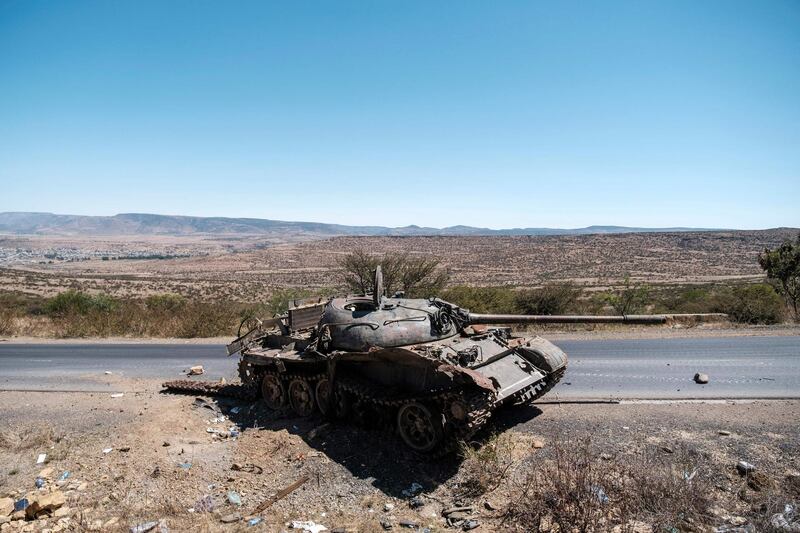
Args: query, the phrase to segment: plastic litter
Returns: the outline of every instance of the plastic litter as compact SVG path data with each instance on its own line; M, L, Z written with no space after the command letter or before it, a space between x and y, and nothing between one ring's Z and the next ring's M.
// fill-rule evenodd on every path
M105 371L104 374L106 375L110 375L113 373L110 371Z
M322 531L327 531L328 528L323 525L314 523L313 521L291 521L291 528L296 529L300 529L307 532L312 533L318 533Z
M37 458L36 464L41 464L45 462L47 455L47 454L42 453L44 454L39 454Z
M124 393L113 393L109 396L112 398L119 398L124 396Z
M241 408L240 406L236 406L232 408L231 407L230 412L234 414L238 414L240 412Z
M258 517L255 517L251 518L247 521L249 527L250 526L254 526L258 524L262 521L262 518Z
M592 493L601 504L605 504L608 503L609 499L602 487L594 485L589 488Z
M14 511L22 511L26 509L29 505L29 501L25 498L21 498L21 499L16 501L14 504Z
M183 469L190 469L192 465L193 464L189 462L186 462L182 463L178 463L178 466Z
M739 461L736 466L738 473L742 476L752 473L756 470L755 466L745 461Z
M69 478L71 474L70 471L64 471L58 479L58 481L64 481Z
M37 477L35 480L35 486L38 488L43 488L46 483L45 479L41 477Z
M240 434L239 429L235 427L231 427L229 430L229 433L230 437L238 437Z
M102 453L106 454L110 453L113 449L114 448L106 448L102 450Z
M228 491L227 494L227 498L228 500L232 505L241 506L242 504L241 496L236 492L234 491Z

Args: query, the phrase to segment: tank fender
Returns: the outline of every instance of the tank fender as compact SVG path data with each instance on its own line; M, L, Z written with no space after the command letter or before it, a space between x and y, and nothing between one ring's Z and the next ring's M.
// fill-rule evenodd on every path
M517 348L525 358L529 360L535 366L549 373L554 372L566 366L568 358L564 351L542 337L537 336L533 338L527 338L519 339L517 343Z

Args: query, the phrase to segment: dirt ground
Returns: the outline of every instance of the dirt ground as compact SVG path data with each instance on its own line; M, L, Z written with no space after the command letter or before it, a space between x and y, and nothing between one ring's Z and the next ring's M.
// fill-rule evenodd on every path
M715 527L735 528L720 531L765 531L773 515L800 501L800 401L597 404L539 402L530 406L512 406L501 409L464 455L430 461L407 451L395 436L346 425L327 425L322 418L300 419L288 413L272 413L258 403L227 399L196 402L196 396L164 394L158 382L100 376L126 392L121 398L99 393L0 392L0 497L35 499L37 475L45 481L39 494L58 490L66 500L54 517L3 522L1 531L128 531L132 525L161 520L172 531L291 531L292 521L311 521L339 531L382 531L391 525L395 531L459 531L476 525L475 531L556 531L562 504L543 491L531 500L531 474L552 467L567 447L585 451L584 461L602 475L647 457L650 464L671 466L662 484L672 489L661 497L676 499L669 512L620 506L622 495L610 480L591 485L592 494L609 495L596 506L610 510L593 526L595 531L645 531L675 519L671 531L713 531ZM299 480L304 483L259 514L255 507ZM755 472L740 477L735 466L741 459L755 466ZM703 489L703 505L686 499L688 488ZM450 526L441 512L456 505L473 509L451 514ZM552 505L544 519L533 501ZM699 514L681 513L681 504L700 510ZM48 454L44 464L36 464L38 454ZM254 517L263 519L253 526L247 522Z

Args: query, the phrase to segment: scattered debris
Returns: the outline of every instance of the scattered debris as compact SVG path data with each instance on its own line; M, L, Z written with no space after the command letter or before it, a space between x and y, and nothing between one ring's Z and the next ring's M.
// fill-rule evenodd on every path
M187 470L191 468L192 464L191 462L184 462L182 463L178 463L178 465L180 468L185 469Z
M795 507L786 503L783 513L779 513L773 514L770 520L770 523L775 530L795 532L800 531L800 516L797 515Z
M41 477L37 477L35 480L35 486L38 488L43 488L46 482L45 479Z
M408 489L403 490L401 494L405 497L410 498L417 495L423 490L423 486L417 482L413 482Z
M391 512L395 507L396 506L392 503L388 502L384 504L384 512Z
M400 526L403 527L411 529L417 529L419 526L419 524L413 521L407 520L402 520L398 522Z
M106 375L110 375L113 373L110 371L105 371L104 374Z
M69 478L71 474L70 471L64 471L58 479L58 481L65 481Z
M260 504L255 510L254 514L260 514L276 502L282 499L308 481L309 477L307 476L303 476L271 497Z
M129 446L123 446L118 449L118 451L122 453L126 453L130 451L131 447Z
M263 468L257 465L250 463L241 464L237 463L233 463L230 470L252 473L256 474L260 474L263 472Z
M223 523L233 523L237 522L241 520L241 516L239 514L233 513L235 514L230 514L222 516L219 520Z
M392 529L393 529L393 523L389 520L387 518L383 518L380 520L380 524L384 530L388 531Z
M247 521L249 527L250 526L254 526L258 524L262 521L262 518L258 517L255 517L251 518Z
M130 533L146 533L155 530L156 527L158 527L160 533L168 533L169 530L167 526L166 521L162 519L158 521L151 521L139 524L130 528Z
M37 458L36 464L42 464L45 462L47 455L47 454L42 453L44 454L39 454Z
M228 491L227 494L227 498L228 500L232 505L241 506L242 504L241 496L235 491Z
M330 423L326 423L314 428L308 432L308 440L312 440L324 433L330 427Z
M707 374L701 373L696 373L693 378L696 384L706 384L709 382L709 378Z
M726 430L719 430L718 433L721 436L730 436L731 434L731 432Z
M491 511L495 511L498 509L497 508L492 501L488 500L487 499L484 503L484 506L487 510Z
M211 512L215 509L215 504L213 498L209 495L205 495L196 502L193 507L196 512Z
M462 528L464 531L468 531L476 528L479 526L479 522L477 520L473 519L469 519L463 524Z
M327 531L328 528L323 525L314 523L313 521L291 521L290 527L294 529L300 529L306 532L311 533L318 533L322 531Z
M544 447L545 445L543 441L538 439L534 439L532 443L532 448L536 449L540 449Z
M106 448L102 450L103 455L104 454L107 454L114 450L112 449L114 448Z
M597 485L590 486L590 490L594 496L595 496L599 503L604 504L608 503L609 499L603 488Z
M413 509L419 508L424 506L425 505L423 500L419 496L415 496L409 500L409 506Z
M230 412L234 414L238 414L240 412L241 408L240 406L236 406L232 408L231 407Z
M109 396L112 398L120 398L124 396L124 393L113 393Z
M755 466L745 461L739 461L736 466L737 472L738 470L739 475L744 476L751 473L755 472L756 469Z
M198 366L193 366L189 368L187 375L191 376L194 375L200 375L204 374L204 369L202 365L196 365Z

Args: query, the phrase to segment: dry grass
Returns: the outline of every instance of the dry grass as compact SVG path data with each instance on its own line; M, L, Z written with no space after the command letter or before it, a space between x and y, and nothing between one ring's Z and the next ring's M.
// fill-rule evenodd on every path
M644 447L641 451L616 458L597 455L590 438L553 441L541 450L534 450L523 443L516 443L508 436L492 437L484 446L477 449L465 447L459 487L463 497L475 497L497 491L510 502L504 511L504 523L507 527L529 531L608 531L617 526L624 532L638 521L653 525L656 531L685 530L705 522L711 502L709 496L712 487L707 458L689 449L678 449L669 454L656 447Z

